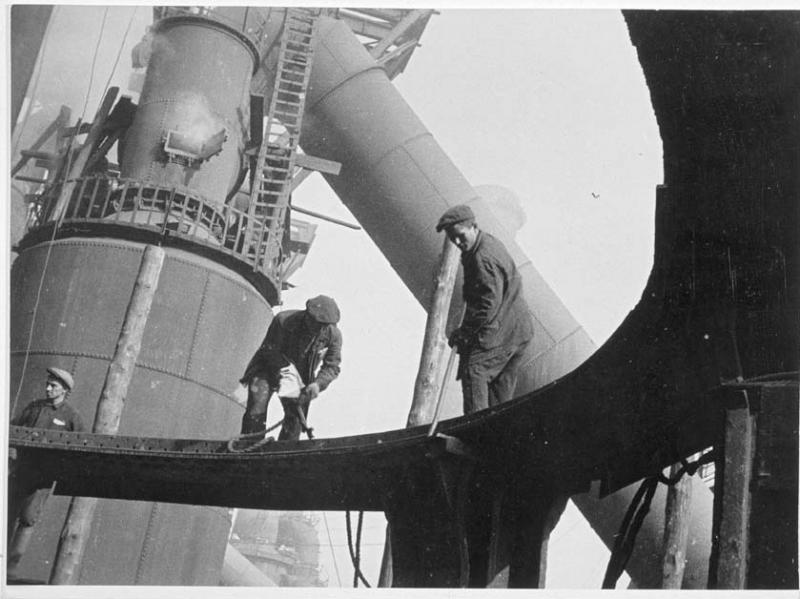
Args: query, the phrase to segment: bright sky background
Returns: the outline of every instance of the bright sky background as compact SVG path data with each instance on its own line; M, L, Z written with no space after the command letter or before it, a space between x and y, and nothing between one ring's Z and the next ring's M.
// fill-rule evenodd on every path
M472 185L493 184L508 188L521 200L528 220L516 239L534 264L599 346L637 302L652 263L655 186L662 181L661 144L644 79L619 10L449 10L432 17L408 68L394 83ZM426 315L365 233L321 222L305 267L291 279L297 287L284 295L284 308L302 307L306 298L323 292L336 298L342 310L344 359L341 377L312 406L310 420L319 436L340 436L400 428L406 423L421 346ZM550 541L549 588L599 588L608 554L575 508L570 506ZM103 9L84 9L80 27L73 27L75 48L48 48L50 57L64 61L63 81L51 80L47 85L62 92L73 75L71 64L90 65ZM111 9L104 38L85 118L91 119L101 96L133 7ZM303 184L293 199L300 206L353 222L352 216L317 174ZM381 513L367 517L362 544L363 569L369 581L376 582L382 549L384 521ZM342 513L328 513L337 564L345 587L352 582ZM151 8L139 8L113 80L125 89L132 48L150 20ZM326 531L321 529L322 562L333 586L337 583L333 555L326 547ZM79 115L85 91L83 87L75 97L62 99ZM281 416L272 411L270 422Z

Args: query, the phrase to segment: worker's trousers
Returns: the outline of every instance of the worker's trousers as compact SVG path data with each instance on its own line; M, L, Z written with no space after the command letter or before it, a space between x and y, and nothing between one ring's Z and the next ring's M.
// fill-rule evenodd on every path
M517 382L519 369L531 359L532 342L528 341L518 346L503 350L487 358L480 360L470 360L468 355L462 355L459 368L459 375L462 385L464 414L469 414L479 410L511 400Z
M266 431L267 408L271 398L276 389L271 386L265 377L254 376L248 386L248 396L246 409L242 421L241 433L245 434L262 432ZM302 423L298 411L302 411L304 421L308 413L309 402L300 402L281 398L284 414L283 423L278 440L298 440L303 429Z

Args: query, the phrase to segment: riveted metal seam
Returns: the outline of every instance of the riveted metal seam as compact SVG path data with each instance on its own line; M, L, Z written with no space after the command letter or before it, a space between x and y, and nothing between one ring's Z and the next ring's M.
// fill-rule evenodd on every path
M211 273L207 270L202 293L200 299L200 303L196 318L195 325L192 336L188 358L186 363L185 374L188 377L190 373L198 336L198 330L202 322L203 316L205 309Z
M135 584L141 582L142 571L149 552L148 550L153 537L152 532L156 513L159 509L159 503L153 503L149 515L144 537L141 551L134 580Z
M136 361L136 367L168 375L173 377L193 384L223 397L229 401L238 405L238 402L230 396L227 392L212 386L190 378L178 372L141 361ZM18 356L27 354L32 355L51 355L80 357L97 359L105 361L111 361L112 355L86 352L75 352L52 350L31 350L27 352L24 350L15 350L9 352L10 356Z

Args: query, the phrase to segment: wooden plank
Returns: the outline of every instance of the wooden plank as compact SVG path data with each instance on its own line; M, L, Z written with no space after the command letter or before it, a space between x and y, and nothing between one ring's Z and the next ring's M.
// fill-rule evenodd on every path
M300 153L297 153L295 157L295 165L302 168L334 175L338 175L341 169L342 163Z

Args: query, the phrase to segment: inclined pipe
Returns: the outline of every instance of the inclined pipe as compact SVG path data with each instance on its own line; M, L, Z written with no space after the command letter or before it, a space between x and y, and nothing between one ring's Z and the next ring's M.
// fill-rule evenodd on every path
M343 163L339 176L325 176L329 184L365 229L421 304L427 309L442 237L434 231L437 218L450 206L467 202L474 210L481 227L501 239L515 259L523 279L526 299L536 322L535 356L518 383L517 394L523 394L551 382L577 367L595 351L594 343L557 297L513 239L513 234L502 226L391 83L383 70L375 62L343 22L323 17L320 26L300 145L307 153ZM635 584L645 587L660 579L661 563L652 556L660 556L665 492L658 495L650 511L662 515L645 522L637 549L627 567ZM694 538L689 548L684 587L690 588L704 587L711 538L710 491L695 483ZM628 487L603 500L583 495L575 502L608 547L613 546L616 529L634 492ZM450 322L459 311L459 302L454 302Z
M443 236L434 231L439 215L452 205L466 202L473 208L480 226L502 240L514 258L523 278L526 299L535 319L535 357L517 386L519 394L537 388L565 374L589 356L594 348L590 338L566 309L507 231L498 221L484 200L480 198L384 74L343 22L323 17L320 27L301 143L307 153L343 163L340 175L326 177L330 185L381 250L407 286L426 309L430 305L432 284ZM456 301L451 311L451 322L460 312L460 301Z

